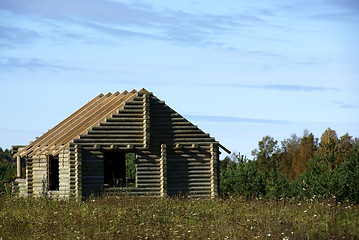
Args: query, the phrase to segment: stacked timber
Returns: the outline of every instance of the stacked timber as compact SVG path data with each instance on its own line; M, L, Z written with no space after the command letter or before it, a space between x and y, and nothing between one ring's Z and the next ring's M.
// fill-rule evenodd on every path
M27 158L26 173L26 184L18 182L22 190L29 196L67 196L84 197L103 194L112 195L121 194L155 196L167 196L183 194L195 197L216 197L218 193L218 179L219 147L223 148L216 140L193 124L145 89L136 90L104 94L100 94L39 138L22 149L16 155ZM127 188L110 186L105 180L105 155L109 152L136 153L136 178L135 187ZM59 165L59 189L49 190L49 156L57 157Z

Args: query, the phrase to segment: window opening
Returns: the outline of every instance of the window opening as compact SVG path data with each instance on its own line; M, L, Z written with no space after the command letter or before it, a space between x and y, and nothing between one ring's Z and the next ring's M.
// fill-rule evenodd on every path
M49 155L48 160L48 167L49 171L48 172L48 176L49 190L59 190L59 160L58 156L54 157L56 156Z
M109 151L104 153L104 181L105 187L136 187L136 182L135 180L136 176L136 163L135 165L136 158L136 154L133 152L121 152Z
M27 159L23 158L20 159L21 163L21 178L26 179L26 169Z

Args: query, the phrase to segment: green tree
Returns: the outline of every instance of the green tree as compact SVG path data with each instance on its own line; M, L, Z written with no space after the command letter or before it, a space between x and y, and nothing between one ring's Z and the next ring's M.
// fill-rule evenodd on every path
M266 136L262 138L262 139L258 144L258 149L253 150L252 153L258 167L258 170L266 176L268 176L269 172L272 171L277 171L279 168L280 154L278 145L278 141L273 138L269 136Z
M1 147L0 150L0 193L4 194L8 191L10 187L10 183L15 179L16 175L16 167L15 163L12 158L10 150L6 149L4 151Z
M296 178L308 170L309 161L313 158L314 154L317 149L318 141L314 136L312 133L307 133L309 132L305 130L302 138L301 139L299 147L299 154L297 160L295 164L294 173L294 178Z
M352 142L353 143L349 151L349 148L345 153L346 158L345 159L336 170L333 175L333 182L334 182L332 191L339 201L342 201L346 199L359 203L359 141L357 140Z
M338 142L338 151L336 161L336 165L340 165L341 164L349 158L352 152L351 150L353 146L354 142L354 141L351 136L347 133L340 137L340 138Z
M282 147L280 152L281 152L279 167L279 171L285 176L289 179L292 179L296 177L295 168L299 160L298 161L300 151L300 147L301 139L296 134L292 134L290 138L286 139L281 142Z
M329 128L322 134L320 144L318 151L323 161L325 161L329 163L329 167L331 171L334 167L335 167L337 155L338 155L339 141L336 132L330 128Z
M242 155L238 154L236 159L225 158L221 163L220 176L220 186L221 194L226 195L234 195L243 196L248 199L263 196L265 195L265 181L263 175L259 173L256 164Z
M266 181L266 197L274 199L280 199L278 198L288 197L288 182L287 178L280 173L280 172L272 170L267 176Z

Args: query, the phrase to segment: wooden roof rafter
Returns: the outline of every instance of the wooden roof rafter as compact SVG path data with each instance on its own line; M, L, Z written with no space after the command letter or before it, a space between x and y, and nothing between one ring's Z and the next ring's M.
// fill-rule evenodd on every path
M95 102L79 114L75 119L52 134L48 137L43 145L33 151L29 154L30 157L36 154L39 154L44 152L50 148L52 148L57 145L56 144L57 139L61 139L64 134L71 132L74 125L78 124L81 119L94 109L104 104L102 103L107 100L112 95L110 92L105 95L98 101Z
M69 136L66 140L62 141L64 142L57 150L55 145L52 150L53 154L53 155L57 155L59 153L64 149L72 142L73 142L73 139L80 138L80 134L84 134L94 126L95 126L99 125L101 121L102 122L106 121L106 118L112 117L113 114L117 113L119 109L123 108L124 104L132 98L138 95L139 91L138 93L134 88L132 91L128 92L126 90L126 96L123 97L122 100L115 101L111 101L107 106L106 108L101 110L94 118L90 123L88 123L86 127L84 127L74 130L78 134ZM42 152L46 150L45 148Z
M81 115L72 125L66 127L58 134L52 138L48 145L44 148L33 152L28 156L32 156L35 154L48 154L52 152L58 148L65 148L62 146L65 146L80 133L90 128L102 119L104 115L113 109L115 109L125 101L133 95L135 90L134 90L129 93L126 90L122 93L117 92L113 94L110 93L105 96L108 98L105 98L100 102L92 108L87 110L86 114Z
M115 121L111 118L122 116L122 113L120 114L119 110L125 109L125 104L133 105L132 101L139 101L139 97L152 96L161 106L162 104L175 113L175 111L166 105L164 101L161 101L150 92L143 88L137 92L135 89L129 92L125 91L121 93L117 92L114 93L100 94L79 109L33 142L18 152L15 156L27 156L31 157L36 155L49 154L57 155L72 143L81 138L81 135L85 135L95 127L99 127L101 123L105 123L108 121ZM145 148L146 137L148 137L144 126L143 131L144 146ZM182 123L183 121L190 122L177 113L176 113ZM141 116L146 113L146 101L142 108L144 112ZM219 147L229 153L231 152L220 144ZM144 116L143 124L145 124L149 116ZM190 123L202 133L205 134L199 128ZM128 118L131 113L124 113ZM139 103L135 103L136 106ZM208 142L203 142L204 144Z
M65 125L68 124L75 119L81 114L88 108L92 105L99 101L105 95L101 93L97 96L84 105L79 109L59 123L54 127L35 140L13 156L15 157L19 156L23 157L31 152L37 147L41 146L50 136L60 129Z

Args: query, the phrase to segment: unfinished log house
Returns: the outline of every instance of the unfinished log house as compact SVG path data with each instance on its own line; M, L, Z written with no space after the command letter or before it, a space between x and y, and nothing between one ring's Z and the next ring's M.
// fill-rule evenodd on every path
M214 139L187 120L145 89L139 91L133 90L129 92L101 94L97 96L53 128L26 146L13 146L14 155L18 161L18 176L16 180L21 196L86 197L92 195L127 193L137 195L147 195L163 197L169 195L184 194L197 197L214 197L218 196L219 170L219 147L230 152ZM135 161L131 170L126 158L130 155ZM21 174L22 162L26 162L26 169L25 174ZM128 171L132 171L132 177L127 176Z

